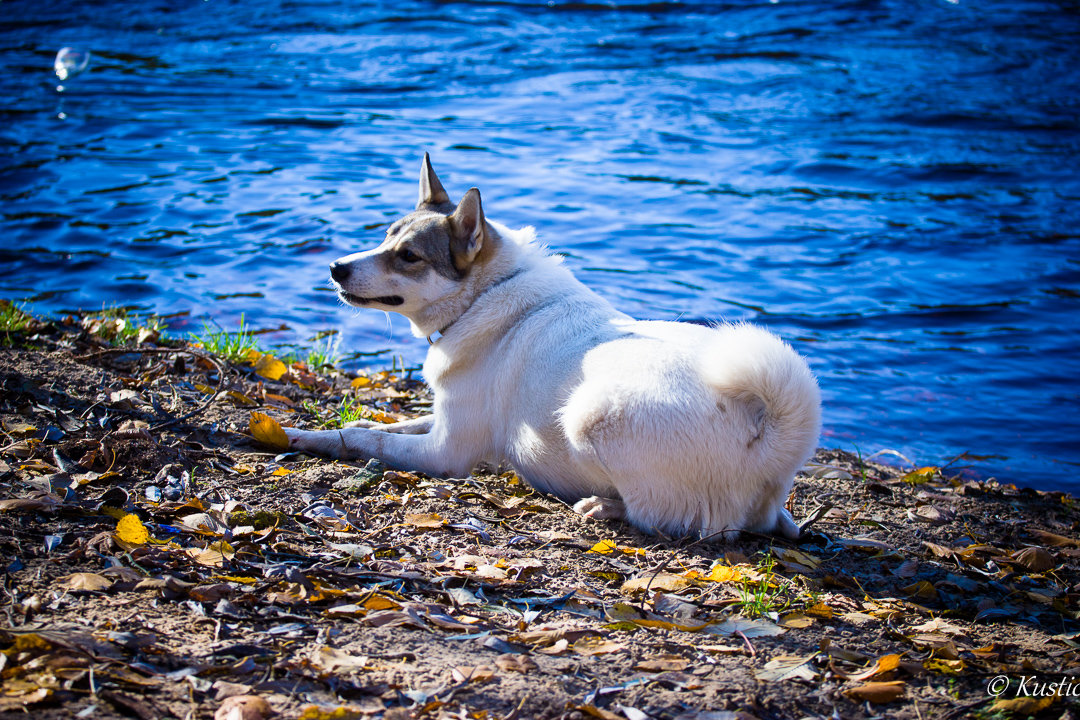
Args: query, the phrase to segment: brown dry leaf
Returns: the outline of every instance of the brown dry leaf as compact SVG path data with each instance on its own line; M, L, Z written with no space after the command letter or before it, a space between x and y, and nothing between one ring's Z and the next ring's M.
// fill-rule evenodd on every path
M573 651L582 655L591 656L614 653L624 650L627 647L623 644L596 636L587 636L579 639L573 643Z
M1037 547L1033 546L1022 549L1012 554L1010 557L1025 568L1032 572L1039 573L1045 572L1053 568L1056 564L1054 557L1049 551L1041 547Z
M62 577L57 580L57 586L70 591L79 592L95 592L104 591L108 589L113 585L113 581L101 575L95 573L79 572Z
M22 694L14 694L6 693L0 696L0 712L19 711L26 712L26 706L36 704L52 698L53 689L41 687Z
M1075 539L1038 529L1034 529L1027 531L1045 544L1058 547L1080 547L1080 541Z
M813 625L817 620L800 612L792 612L784 615L779 618L778 623L783 627L791 629L802 629Z
M999 699L991 706L991 711L1007 711L1017 716L1024 717L1037 714L1051 705L1056 699L1055 695L1044 697L1021 696L1013 698Z
M495 661L498 668L506 672L517 672L523 674L527 674L539 670L539 668L535 661L526 655L502 654L497 657Z
M320 646L312 656L312 661L317 665L330 673L347 672L363 670L369 663L369 659L365 656L359 656L327 646Z
M620 591L624 594L631 595L654 591L677 592L686 588L690 585L690 581L685 577L669 573L651 573L626 581L622 586Z
M59 499L51 495L47 495L36 498L17 498L0 500L0 511L18 510L54 512L60 503Z
M477 666L459 666L451 669L451 674L455 683L471 682L482 683L489 681L494 677L496 669L489 665L479 665Z
M555 656L560 655L568 651L570 647L569 641L565 638L561 638L548 647L534 649L535 651L546 655Z
M811 661L817 654L816 652L806 656L779 655L765 664L763 668L754 674L755 679L767 682L780 681L798 679L809 681L815 680L819 674L810 666Z
M664 654L653 658L641 661L634 666L634 669L649 672L657 672L680 671L684 670L689 666L689 661L677 655L671 654Z
M869 682L843 691L844 695L854 700L875 703L888 703L896 700L904 695L906 685L905 681L890 681L888 682Z
M521 632L511 636L511 640L527 645L538 646L552 645L560 640L575 641L583 637L591 635L597 636L601 634L597 630L580 628L543 626L527 631Z
M275 713L268 703L262 698L254 695L239 695L226 698L215 713L214 720L264 720Z
M406 514L404 519L406 524L421 529L435 529L442 528L445 523L442 517L435 513L420 513L416 514Z
M279 450L288 450L290 446L288 437L278 422L264 413L252 412L249 421L249 430L252 436L259 442Z
M922 505L913 512L909 510L908 515L909 519L920 521L935 525L941 525L951 521L956 514L948 509L943 509L930 505Z

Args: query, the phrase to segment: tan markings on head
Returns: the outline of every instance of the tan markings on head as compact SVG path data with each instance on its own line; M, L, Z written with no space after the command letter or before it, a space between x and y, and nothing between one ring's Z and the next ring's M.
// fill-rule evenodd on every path
M412 213L391 225L384 242L382 256L386 271L415 278L419 278L430 269L450 279L459 280L462 274L455 268L451 255L449 225L446 217L439 213L422 210Z

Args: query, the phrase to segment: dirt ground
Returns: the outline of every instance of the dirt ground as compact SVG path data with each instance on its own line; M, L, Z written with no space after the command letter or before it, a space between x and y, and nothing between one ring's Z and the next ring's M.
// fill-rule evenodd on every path
M790 509L807 526L800 543L747 535L726 543L646 536L624 524L586 520L498 468L463 479L433 478L362 462L339 462L272 449L274 423L326 426L343 404L381 421L423 413L431 405L425 387L408 373L322 374L266 356L229 364L188 346L116 349L77 321L37 324L0 340L0 546L4 571L0 626L0 717L258 720L262 718L846 718L1077 717L1080 583L1080 517L1074 497L955 476L953 468L890 467L835 450L822 450L796 482ZM253 410L273 419L252 426Z

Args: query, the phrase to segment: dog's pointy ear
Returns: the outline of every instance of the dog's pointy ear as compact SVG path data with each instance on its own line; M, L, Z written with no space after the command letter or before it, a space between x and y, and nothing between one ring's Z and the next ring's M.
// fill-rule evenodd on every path
M450 199L433 169L431 165L429 155L425 151L420 174L417 210L424 207L435 208L450 203Z
M479 190L474 187L469 190L461 200L454 211L448 218L451 230L450 249L454 264L458 271L463 273L467 271L482 248L487 238L484 215Z

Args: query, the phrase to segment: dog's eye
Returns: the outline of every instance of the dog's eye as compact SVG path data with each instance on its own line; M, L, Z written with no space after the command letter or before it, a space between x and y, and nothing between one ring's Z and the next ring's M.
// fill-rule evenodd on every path
M406 248L398 250L397 257L407 263L414 263L422 260L422 258L411 250Z

